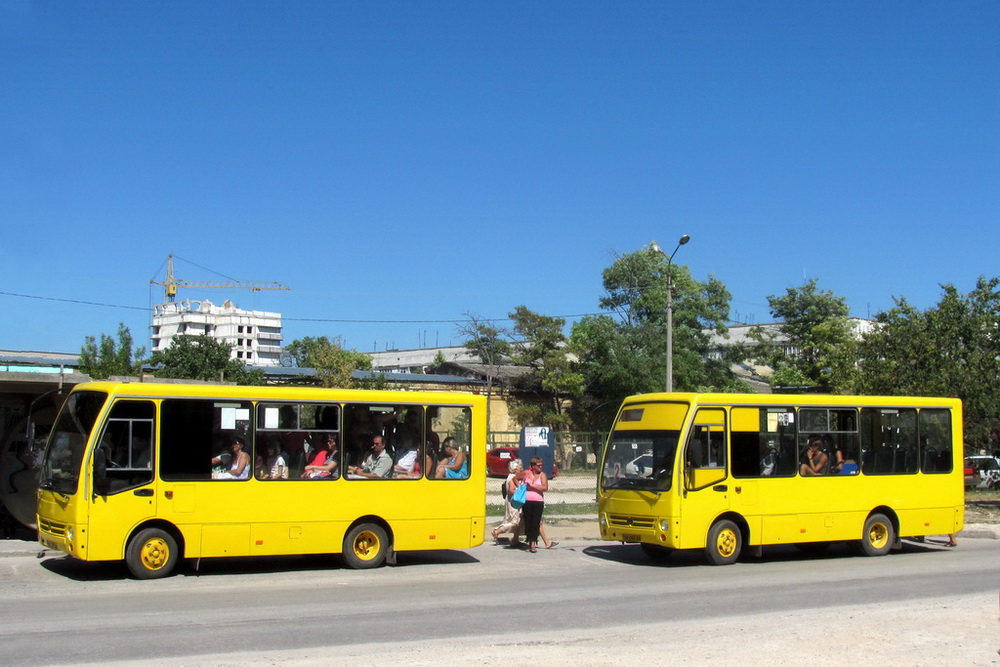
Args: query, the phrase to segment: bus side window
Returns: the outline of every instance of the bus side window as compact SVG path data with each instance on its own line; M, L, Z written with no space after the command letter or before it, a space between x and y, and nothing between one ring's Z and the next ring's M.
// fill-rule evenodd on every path
M786 476L794 475L797 466L794 452L795 430L795 413L792 407L734 407L731 411L730 440L733 476L739 478Z
M920 466L918 444L917 411L911 408L863 408L861 414L862 470L865 474L902 474L915 473Z
M480 454L471 447L472 437L472 413L468 407L442 406L432 406L428 411L425 428L427 432L426 442L427 446L425 461L425 474L428 478L453 479L467 479L473 463L473 459ZM452 438L455 445L465 457L464 467L438 478L437 474L441 464L452 461L444 447L447 438Z
M922 409L919 413L919 422L918 426L920 442L921 468L923 473L951 473L953 464L953 444L951 436L951 420L949 411L940 409Z
M212 478L212 458L229 451L234 438L239 437L245 444L245 451L252 450L251 402L247 401L192 398L172 398L162 400L160 411L161 418L160 433L160 454L159 469L161 478L170 481L208 480Z

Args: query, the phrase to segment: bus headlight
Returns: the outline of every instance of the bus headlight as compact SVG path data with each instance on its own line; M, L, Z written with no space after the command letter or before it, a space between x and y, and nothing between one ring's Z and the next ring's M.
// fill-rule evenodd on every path
M599 523L602 528L606 528L608 524L606 515L602 513L599 518Z
M665 533L669 532L670 526L670 522L665 519L661 519L659 522L660 531Z

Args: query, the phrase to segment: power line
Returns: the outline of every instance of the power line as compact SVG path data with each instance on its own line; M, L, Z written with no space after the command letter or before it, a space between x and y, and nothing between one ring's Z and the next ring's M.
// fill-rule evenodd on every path
M449 323L456 324L463 323L468 320L464 318L439 320L381 320L347 319L309 318L282 317L283 321L316 322L343 323L382 324L445 324ZM603 314L601 313L583 313L585 314L561 315L552 316L565 319ZM509 316L502 318L483 318L478 321L491 322L513 321Z
M397 320L351 319L321 318L299 318L282 316L283 321L364 324L457 324L465 322L465 318L434 320L429 319ZM40 300L104 307L144 311L149 312L151 308L70 299L24 294L0 291L1 295ZM602 313L585 313L570 315L560 315L554 316L566 319L595 315L599 315ZM503 318L484 318L480 321L489 322L511 321L508 316Z
M0 291L0 295L12 296L23 298L78 304L114 308L148 311L149 309L145 307L139 307L88 301L32 295Z

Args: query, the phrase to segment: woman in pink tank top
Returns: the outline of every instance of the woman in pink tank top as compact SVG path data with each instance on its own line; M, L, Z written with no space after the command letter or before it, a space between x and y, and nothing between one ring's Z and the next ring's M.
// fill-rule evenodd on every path
M524 476L524 482L527 486L526 501L522 509L527 543L529 552L535 553L537 549L537 544L544 506L544 492L548 490L548 478L542 470L543 461L539 458L535 457L530 460L530 466Z

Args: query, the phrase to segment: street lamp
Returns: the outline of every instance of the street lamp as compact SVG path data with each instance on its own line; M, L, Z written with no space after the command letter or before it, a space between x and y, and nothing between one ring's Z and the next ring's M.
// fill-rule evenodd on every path
M690 236L685 234L681 236L675 249L669 256L654 242L651 244L651 248L667 257L668 261L667 268L667 277L668 281L667 290L667 318L666 341L666 392L673 392L673 359L672 322L673 308L672 304L673 294L671 267L673 257L681 246L689 242Z

